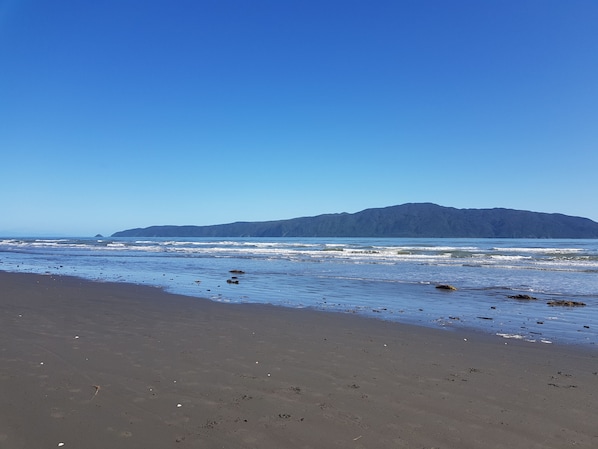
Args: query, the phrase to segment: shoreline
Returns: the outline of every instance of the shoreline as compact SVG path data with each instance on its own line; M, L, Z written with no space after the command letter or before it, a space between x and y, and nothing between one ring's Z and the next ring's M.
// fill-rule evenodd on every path
M168 292L229 303L257 303L356 314L392 321L436 328L464 328L517 338L563 344L598 345L598 298L591 271L598 266L596 242L587 241L579 247L572 241L553 241L539 244L528 240L494 241L486 239L461 242L452 240L393 239L381 241L369 239L282 239L275 241L267 239L198 239L102 240L86 238L57 240L34 239L4 242L2 266L7 271L76 276L99 282L126 282L160 287ZM562 299L586 303L588 307L549 307L548 302ZM246 273L237 278L241 285L232 285L230 268L242 269ZM437 291L434 286L439 284L450 284L458 288L456 292ZM521 294L535 296L537 301L522 301L509 297Z
M471 322L463 321L460 313L456 310L452 311L444 310L446 316L428 314L427 318L403 317L397 314L385 315L378 313L380 309L375 307L351 306L332 308L310 305L302 306L294 304L243 301L235 300L219 300L221 292L211 298L195 292L190 292L167 285L138 282L128 279L117 280L111 279L95 279L88 276L69 273L65 274L49 271L44 272L11 271L0 268L0 273L8 273L28 275L51 276L62 278L71 278L85 282L101 284L112 284L116 287L124 285L133 285L159 290L165 294L225 305L249 306L254 307L262 306L296 310L308 310L317 313L327 313L352 316L406 326L421 327L446 332L452 332L500 337L506 342L521 342L540 345L555 345L592 351L598 350L597 342L591 341L587 338L583 339L560 338L544 334L538 326L529 326L530 321L521 327L521 331L514 329L502 329L500 325L495 329L491 329L493 323L501 318L492 316L496 311L481 311L467 317ZM555 307L554 312L578 312L568 307ZM577 331L579 336L584 336L578 332L588 332L591 326L585 325ZM550 321L537 321L537 325L544 325ZM490 309L497 309L498 302L496 302ZM483 327L479 322L491 325ZM211 292L215 294L219 286ZM472 323L477 318L478 324ZM197 286L196 280L192 285ZM583 321L579 320L579 327ZM206 293L211 293L209 288Z
M598 421L598 353L579 345L530 343L464 329L436 329L340 313L257 304L228 304L168 293L159 288L132 284L95 282L73 277L0 272L0 336L0 405L0 446L12 447L107 447L240 447L358 447L526 448L597 447L598 437L594 424Z

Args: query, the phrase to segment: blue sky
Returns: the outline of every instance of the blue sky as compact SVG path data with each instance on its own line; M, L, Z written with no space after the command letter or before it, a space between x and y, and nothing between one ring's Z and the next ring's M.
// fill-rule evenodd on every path
M598 221L598 1L502 0L325 1L129 0L82 1L0 0L0 235L108 235L118 230L161 224L212 224L289 218L415 202L429 202L461 208L503 207L584 216Z

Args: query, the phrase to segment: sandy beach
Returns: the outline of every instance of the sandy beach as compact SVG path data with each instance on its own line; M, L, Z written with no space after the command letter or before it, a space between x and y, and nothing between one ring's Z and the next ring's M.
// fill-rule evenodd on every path
M341 314L255 305L231 305L169 294L154 288L128 284L94 283L76 278L0 272L0 448L249 448L541 448L598 448L598 352L582 348L507 340L490 335L423 328Z

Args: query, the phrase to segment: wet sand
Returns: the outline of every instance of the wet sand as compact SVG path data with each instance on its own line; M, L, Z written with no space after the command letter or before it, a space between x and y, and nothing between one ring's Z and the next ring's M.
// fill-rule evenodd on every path
M598 448L598 352L583 348L512 341L485 334L429 329L339 314L256 305L231 305L168 294L158 289L127 284L95 283L74 278L0 272L0 448L259 448L586 448Z

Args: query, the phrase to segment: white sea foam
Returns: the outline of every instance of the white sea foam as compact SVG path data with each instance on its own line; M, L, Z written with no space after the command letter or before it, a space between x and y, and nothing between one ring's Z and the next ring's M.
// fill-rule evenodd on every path
M18 247L25 249L66 249L120 252L153 253L171 253L202 257L253 257L273 259L312 260L316 261L333 260L361 263L389 264L396 263L402 264L416 263L443 266L464 266L463 261L470 257L475 258L479 265L504 269L530 269L560 271L590 271L598 269L598 260L587 257L574 259L535 258L546 255L546 250L552 254L577 255L582 248L532 248L518 247L492 248L491 252L481 250L480 246L470 245L457 246L453 245L371 245L367 239L353 243L321 240L310 241L260 240L255 239L243 240L192 240L188 239L152 240L95 240L39 239L29 240L5 239L0 242L3 246Z
M527 259L531 259L531 256L513 255L509 256L505 255L496 255L492 254L488 257L493 260L511 261L515 261Z
M495 334L506 339L511 339L522 340L526 338L525 336L518 334L500 333Z
M505 252L530 253L556 254L576 253L585 251L581 248L565 248L543 247L533 247L529 248L523 247L494 247L490 249L494 251Z
M400 251L414 251L421 252L425 251L430 252L444 252L467 251L480 251L480 247L468 247L446 246L398 246L392 248Z

